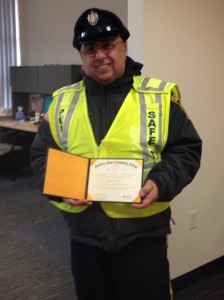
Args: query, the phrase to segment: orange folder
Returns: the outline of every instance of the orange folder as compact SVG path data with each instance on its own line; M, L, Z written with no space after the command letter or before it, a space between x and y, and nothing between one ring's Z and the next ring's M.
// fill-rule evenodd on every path
M78 156L65 152L51 148L49 148L47 158L46 167L45 180L43 190L43 194L52 195L69 198L80 199L86 198L86 189L88 177L89 163L89 159Z
M75 199L87 199L93 201L107 201L131 203L135 202L137 203L142 202L137 192L141 189L143 159L105 159L85 158L72 154L51 148L49 148L47 157L46 166L45 178L43 190L43 194L56 196ZM95 169L103 165L109 165L108 169L112 170L116 183L117 181L117 176L116 169L121 167L117 166L120 160L120 164L128 164L132 161L134 161L140 166L139 170L140 174L138 177L136 187L135 185L136 181L135 177L131 177L134 182L133 186L129 181L129 186L134 189L134 197L130 196L130 192L120 191L126 195L116 194L116 190L121 188L118 182L118 188L116 189L116 185L109 186L107 179L108 178L111 183L111 177L109 172L109 177L103 175L107 182L103 182L101 177L101 181L104 187L106 187L104 191L98 186L97 192L94 188L94 182L96 185L98 178L97 173L94 173L94 163L95 165ZM110 168L112 163L115 169ZM101 160L106 160L102 164ZM89 183L93 181L93 186ZM95 164L99 161L99 165ZM102 175L101 173L99 179Z

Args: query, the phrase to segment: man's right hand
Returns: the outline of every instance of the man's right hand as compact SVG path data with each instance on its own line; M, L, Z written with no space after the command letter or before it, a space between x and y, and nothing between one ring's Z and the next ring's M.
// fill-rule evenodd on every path
M93 202L91 201L89 201L85 199L78 199L66 198L62 198L63 201L73 206L89 206L93 204Z

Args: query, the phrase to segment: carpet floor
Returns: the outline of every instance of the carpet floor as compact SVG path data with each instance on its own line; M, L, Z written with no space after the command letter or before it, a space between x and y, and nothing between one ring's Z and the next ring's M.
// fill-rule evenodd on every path
M5 300L45 300L49 299L60 300L64 299L69 300L76 300L75 292L70 267L70 260L69 239L66 225L59 212L40 195L33 187L33 181L32 176L24 176L15 180L7 178L0 178L0 225L1 229L0 234L0 299Z
M70 252L68 231L65 223L59 211L46 201L44 197L33 187L33 182L32 173L29 171L13 180L9 177L1 176L0 181L0 275L0 300L77 300L70 267ZM208 276L185 288L173 294L175 300L224 300L224 271L222 270Z

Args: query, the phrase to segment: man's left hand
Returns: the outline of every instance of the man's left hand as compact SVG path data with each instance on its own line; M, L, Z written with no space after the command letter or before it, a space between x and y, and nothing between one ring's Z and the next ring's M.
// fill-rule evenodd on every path
M131 205L135 208L144 208L157 201L158 197L158 189L156 184L151 180L147 180L146 182L140 191L139 194L142 199L142 202L139 204L133 204Z

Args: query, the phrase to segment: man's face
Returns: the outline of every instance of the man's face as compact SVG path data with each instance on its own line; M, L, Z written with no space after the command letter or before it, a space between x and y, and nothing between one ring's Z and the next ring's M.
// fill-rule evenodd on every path
M125 63L127 50L127 46L119 36L117 37L109 38L83 44L82 44L80 53L83 64L82 63L83 70L87 76L89 76L102 85L107 85L111 83L117 79L122 76L125 70Z

